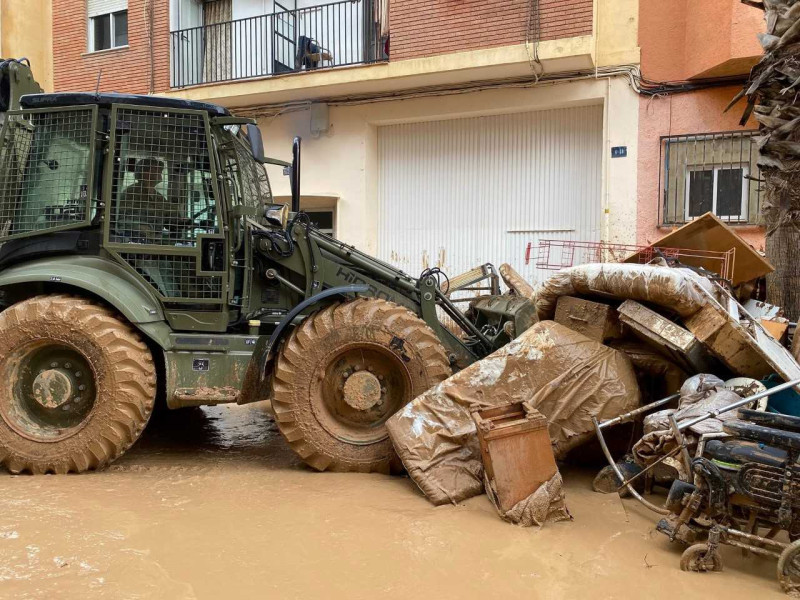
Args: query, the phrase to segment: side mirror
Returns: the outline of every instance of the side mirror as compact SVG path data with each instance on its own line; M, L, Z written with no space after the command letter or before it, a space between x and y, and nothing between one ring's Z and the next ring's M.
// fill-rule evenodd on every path
M251 151L255 160L262 164L265 162L265 157L263 139L260 130L257 125L251 124L250 123L246 125L247 130L247 134L250 144Z

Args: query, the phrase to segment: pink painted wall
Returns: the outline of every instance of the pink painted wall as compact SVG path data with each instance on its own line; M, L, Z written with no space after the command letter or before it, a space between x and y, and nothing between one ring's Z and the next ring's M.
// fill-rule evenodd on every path
M732 58L741 58L744 53L761 52L755 35L762 27L762 11L741 5L739 0L640 0L640 38L642 73L647 79L662 81L684 79ZM673 228L659 227L659 204L662 195L659 188L660 160L660 136L755 129L757 125L751 120L745 128L738 125L744 105L740 103L727 113L722 111L739 89L735 86L705 90L661 98L640 97L639 117L637 240L640 244L653 243ZM736 226L737 232L759 250L763 250L764 236L762 227ZM704 11L700 21L688 11ZM732 32L737 38L735 44L731 44Z
M764 30L763 11L741 4L740 0L640 0L639 40L643 73L649 78L662 81L688 79L730 62L745 64L754 60L761 55L761 49L755 33Z
M765 31L765 24L762 11L743 4L739 1L733 2L731 40L731 51L734 56L762 55L762 49L755 34L756 33Z
M685 75L684 55L686 36L687 0L640 0L639 9L639 43L641 50L641 66L644 75L650 79L662 81L684 79Z
M739 0L694 0L687 5L686 24L686 43L684 55L685 71L684 77L689 78L702 75L709 71L714 75L727 75L729 71L748 72L755 59L763 53L755 33L764 30L762 11L742 4ZM726 69L725 62L730 65Z

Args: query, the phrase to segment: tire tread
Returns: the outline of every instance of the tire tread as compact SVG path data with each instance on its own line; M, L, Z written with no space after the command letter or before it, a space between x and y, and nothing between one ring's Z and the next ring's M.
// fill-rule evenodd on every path
M156 375L154 361L147 346L135 330L108 308L83 298L60 294L33 297L13 305L0 314L0 338L9 330L30 323L45 321L52 323L67 322L72 330L83 332L89 342L101 349L108 362L110 374L106 376L112 383L108 401L98 397L95 402L112 401L117 409L108 411L107 418L92 429L93 436L86 444L76 444L72 437L48 444L64 449L57 457L35 458L32 448L39 443L18 436L21 441L10 443L11 436L4 434L0 440L0 464L13 473L80 472L102 468L114 461L133 445L143 430L154 408L156 392Z

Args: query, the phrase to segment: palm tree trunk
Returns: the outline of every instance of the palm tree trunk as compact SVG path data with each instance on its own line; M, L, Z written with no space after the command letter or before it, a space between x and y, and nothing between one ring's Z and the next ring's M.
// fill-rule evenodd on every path
M759 124L760 135L756 139L760 151L759 161L764 189L762 213L766 230L766 254L776 271L767 277L767 301L783 307L788 318L795 321L800 317L800 0L741 0L746 4L765 10L766 33L759 34L759 40L764 50L764 55L758 64L752 69L749 80L731 104L746 96L748 103L741 121L743 126L752 114Z
M790 170L767 169L763 172L765 191L765 198L762 209L766 230L766 253L768 260L775 266L775 271L767 276L767 298L770 303L783 307L786 314L794 322L800 315L800 161L793 161L788 165Z

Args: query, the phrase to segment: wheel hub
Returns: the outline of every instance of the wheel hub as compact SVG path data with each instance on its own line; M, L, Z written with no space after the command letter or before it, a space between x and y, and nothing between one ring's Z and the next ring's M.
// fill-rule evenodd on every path
M344 345L320 359L317 373L314 377L315 383L312 408L320 425L332 436L345 443L367 445L380 442L389 437L384 422L411 399L411 382L405 364L390 350L375 343L360 341Z
M69 437L85 425L87 416L92 412L97 394L96 381L89 361L78 349L55 341L47 340L35 340L16 349L5 357L0 357L0 385L7 383L8 401L0 403L0 418L20 435L33 441L52 442Z
M370 409L382 402L382 392L380 382L376 376L367 371L357 371L348 377L345 382L343 392L343 398L348 405L357 410L365 411Z
M71 378L60 369L49 369L39 373L34 380L32 385L33 399L40 405L45 408L58 408L70 400L73 396L73 387Z

